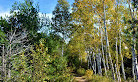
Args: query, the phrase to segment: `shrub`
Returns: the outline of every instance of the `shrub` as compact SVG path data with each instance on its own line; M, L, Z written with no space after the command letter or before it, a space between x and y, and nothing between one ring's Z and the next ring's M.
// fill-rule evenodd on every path
M94 75L93 75L91 79L87 79L91 82L112 82L113 80L109 77L107 78L106 76Z
M77 70L77 74L81 75L79 76L85 75L85 69L84 68L80 68Z
M110 71L107 71L107 75L108 77L112 77L112 71L108 70Z
M89 69L87 70L86 71L85 75L88 79L91 78L92 78L93 72L93 70Z
M13 57L12 63L13 61L11 73L12 78L8 80L11 82L11 81L18 82L16 81L23 82L42 82L46 81L51 82L57 81L56 82L66 81L66 82L71 80L72 78L70 71L71 69L67 67L67 61L66 57L62 57L61 55L55 55L51 54L53 55L48 54L48 50L47 49L49 48L45 47L44 42L46 41L42 40L41 40L39 44L40 45L35 45L35 47L32 47L32 48L29 55L30 56L29 58L23 53L16 57Z

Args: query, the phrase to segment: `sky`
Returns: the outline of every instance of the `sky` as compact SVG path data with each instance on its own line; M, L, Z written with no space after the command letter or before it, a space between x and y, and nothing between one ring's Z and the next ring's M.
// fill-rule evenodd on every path
M52 12L54 9L56 5L58 0L33 0L34 2L39 4L40 12L41 13L46 13L48 17L49 15L50 19L52 15ZM4 14L9 15L9 12L12 7L12 5L13 5L15 1L20 2L18 1L23 2L24 0L0 0L0 16L4 16L3 17L6 15ZM66 0L68 1L71 6L74 1L75 0L73 0Z

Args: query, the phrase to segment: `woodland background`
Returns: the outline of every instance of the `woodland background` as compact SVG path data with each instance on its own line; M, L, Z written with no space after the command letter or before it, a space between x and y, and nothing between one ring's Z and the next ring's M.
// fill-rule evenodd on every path
M34 4L32 0L24 0L24 2L15 2L12 7L10 11L10 16L0 18L0 72L1 76L0 79L5 82L39 82L48 81L52 82L55 81L62 82L75 81L75 76L80 76L85 77L87 81L98 82L110 82L114 80L119 82L130 81L137 81L137 69L138 41L138 0L75 0L71 7L66 0L58 0L58 3L53 11L53 15L52 19L48 18L46 14L39 15L39 4Z

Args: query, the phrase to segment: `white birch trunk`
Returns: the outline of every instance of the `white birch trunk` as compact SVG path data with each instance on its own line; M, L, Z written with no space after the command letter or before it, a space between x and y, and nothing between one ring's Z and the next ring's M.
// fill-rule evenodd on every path
M93 63L94 70L95 75L96 73L96 62L95 57L95 53L93 52L94 64Z
M135 41L136 43L135 38L135 33L133 35L132 43L133 41L132 50L132 70L134 81L137 81L137 77L136 79L137 75L136 63L137 61L136 60L137 56L136 58L135 47ZM133 21L136 19L134 18L135 16L134 10L135 12L134 8L131 8L131 0L128 0L130 13L132 20L131 19L132 23L131 27L133 28L133 32L135 32L135 31L134 26L135 28L135 23Z
M91 70L92 66L92 62L90 53L88 53L88 57L89 67ZM90 52L90 51L89 50L89 52Z
M117 37L116 39L116 65L115 63L116 67L115 65L116 71L117 79L119 82L118 70L119 69L118 66L118 54L117 41Z
M106 27L105 18L106 16L105 11L105 7L104 2L103 0L103 4L104 14L104 24L105 32L106 44L106 52L105 50L106 58L106 64L108 71L109 69L108 60L107 47L107 34Z
M6 62L5 58L5 54L4 47L4 43L3 45L3 49L2 52L3 50L2 57L2 73L3 71L2 77L4 81L4 77L6 77L6 64L5 60Z
M99 72L101 76L102 74L101 63L101 54L100 51L98 57L99 55Z
M111 64L111 70L112 70L113 79L115 80L114 67L113 67L112 58L111 58L110 50L109 50L109 41L108 41L107 30L106 30L106 23L105 23L105 5L103 0L103 6L104 8L103 9L104 9L104 28L105 28L105 38L106 38L106 54L107 54L107 49L109 54L109 59ZM107 64L107 69L109 67L108 64ZM107 57L106 57L106 60L107 60ZM106 63L108 63L108 61ZM108 48L108 49L107 48ZM107 55L106 56L107 56Z
M64 53L63 43L62 46L62 58Z
M119 51L120 56L121 54L121 64L123 75L124 80L126 80L126 78L124 68L123 57L121 51L121 28L120 30L120 43L119 48L120 46Z
M115 79L115 77L114 68L111 56L109 46L108 36L107 38L107 40L108 44L107 42L108 47L109 59L111 64L111 68L114 81Z
M137 80L137 74L136 63L137 61L136 60L135 47L135 38L133 34L133 42L132 51L133 63L133 71L134 77L134 81Z
M9 59L8 72L8 78L12 77L11 76L11 69L10 71L11 65L11 61L10 63L11 55L11 40L10 42L10 50Z
M102 51L102 57L103 55L102 59L103 63L106 76L107 76L107 72L105 62L104 52L103 45L103 41L102 37L103 39L102 34L102 28L101 30L101 39Z
M117 79L118 80L118 76L117 67L115 63L115 71ZM118 82L119 82L120 81L118 81Z
M116 66L117 74L117 78L118 82L121 82L120 73L119 67L118 64L118 49L117 45L118 39L116 37Z
M87 56L88 64L88 70L90 66L89 54L89 52L87 52Z

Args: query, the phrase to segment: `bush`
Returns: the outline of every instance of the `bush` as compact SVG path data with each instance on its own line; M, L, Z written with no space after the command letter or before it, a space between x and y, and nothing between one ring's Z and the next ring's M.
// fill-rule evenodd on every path
M16 57L13 57L12 64L13 62L12 67L11 74L12 78L8 80L11 82L12 81L17 82L15 81L24 82L42 82L46 81L51 82L57 81L56 82L66 81L66 82L71 80L72 78L71 72L70 74L71 69L67 67L67 58L65 57L60 56L62 55L55 55L51 54L53 55L48 54L48 50L47 49L49 48L45 47L44 42L46 41L42 40L41 40L39 44L40 45L34 45L36 46L32 48L29 55L30 56L29 58L23 53Z
M112 82L113 80L112 79L108 77L108 79L106 76L94 75L93 75L91 79L87 79L91 82Z
M112 71L108 70L107 71L107 75L108 77L112 77Z
M92 78L93 72L93 70L89 69L87 70L86 71L85 75L88 79Z
M77 74L79 74L81 76L85 75L85 69L84 68L80 68L77 70Z

